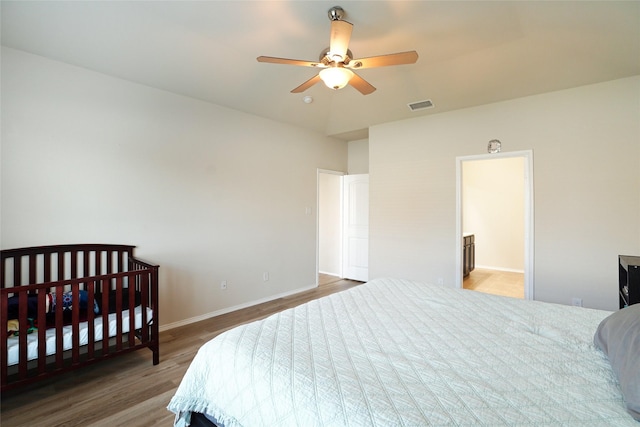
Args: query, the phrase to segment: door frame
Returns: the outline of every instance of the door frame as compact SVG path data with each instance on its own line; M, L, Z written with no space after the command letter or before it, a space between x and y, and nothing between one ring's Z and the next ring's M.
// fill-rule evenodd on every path
M534 288L534 198L533 175L533 150L527 150L510 152L456 157L456 232L455 281L457 289L463 287L462 237L463 231L462 211L463 197L462 172L463 162L468 161L518 157L523 158L524 162L524 256L524 300L534 300Z
M340 176L341 180L339 201L340 205L340 223L339 232L340 234L339 239L341 243L339 248L340 252L339 257L339 274L340 278L343 278L343 225L344 222L343 213L344 206L343 205L343 192L342 177L347 173L340 171L317 168L316 182L316 257L315 280L316 287L319 286L319 273L320 239L320 174L326 174Z

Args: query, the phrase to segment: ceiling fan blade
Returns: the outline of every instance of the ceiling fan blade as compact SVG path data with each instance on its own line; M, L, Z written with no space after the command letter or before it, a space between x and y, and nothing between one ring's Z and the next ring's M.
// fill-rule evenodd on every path
M377 89L369 83L358 75L354 73L354 74L348 83L364 95L368 95Z
M346 66L349 68L359 69L395 65L412 64L416 62L418 58L418 55L416 51L410 51L398 53L371 57L351 60Z
M329 51L332 55L338 55L342 57L335 62L340 62L344 60L346 56L351 35L353 28L353 24L342 20L331 20L331 27Z
M300 93L306 90L317 83L321 81L321 79L319 75L315 75L315 76L305 82L299 86L290 91L292 92L290 93Z
M325 66L324 64L317 62L290 59L273 57L264 56L260 56L256 58L258 62L259 62L290 65L310 67L320 67L324 68Z

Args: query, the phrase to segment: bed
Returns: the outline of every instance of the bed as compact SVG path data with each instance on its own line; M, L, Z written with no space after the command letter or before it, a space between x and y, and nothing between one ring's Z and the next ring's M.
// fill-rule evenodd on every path
M158 267L134 257L134 246L106 244L76 244L45 246L2 250L0 270L0 322L3 326L0 330L0 370L1 388L3 392L93 363L143 348L151 349L154 366L159 363L158 294Z
M638 426L632 415L640 415L640 396L637 377L640 373L637 351L621 348L630 340L612 338L619 329L613 312L501 297L404 280L387 278L373 280L365 284L229 330L200 347L167 408L176 414L174 426L215 425L220 427L253 426L378 426L517 425ZM631 321L632 343L640 346L640 312L632 307L622 310ZM611 366L616 353L628 362L626 367ZM630 380L623 384L617 376Z

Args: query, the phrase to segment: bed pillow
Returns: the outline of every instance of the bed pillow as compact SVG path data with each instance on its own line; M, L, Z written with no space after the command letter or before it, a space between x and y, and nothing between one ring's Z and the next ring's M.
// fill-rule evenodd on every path
M619 381L628 411L636 420L640 420L640 304L634 304L612 314L603 320L598 327L594 337L594 344L606 354Z

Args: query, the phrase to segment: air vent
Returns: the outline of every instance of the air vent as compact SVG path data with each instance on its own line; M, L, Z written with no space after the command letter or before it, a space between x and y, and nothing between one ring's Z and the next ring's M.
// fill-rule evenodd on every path
M407 104L410 110L413 111L417 111L427 109L435 107L434 106L432 101L428 99L429 100L420 101Z

